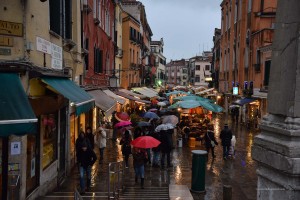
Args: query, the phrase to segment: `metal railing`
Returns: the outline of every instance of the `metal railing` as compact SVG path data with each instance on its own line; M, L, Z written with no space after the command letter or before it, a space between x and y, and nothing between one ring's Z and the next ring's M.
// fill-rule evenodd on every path
M108 166L108 199L118 199L120 195L120 192L122 192L124 183L124 173L125 163L124 161L121 161L117 162L110 162Z
M75 188L74 195L74 200L83 200L82 196L80 194L77 189L78 188Z

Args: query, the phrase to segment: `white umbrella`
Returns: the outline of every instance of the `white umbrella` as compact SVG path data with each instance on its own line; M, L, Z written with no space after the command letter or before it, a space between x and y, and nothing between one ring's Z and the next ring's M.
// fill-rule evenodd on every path
M167 105L166 104L165 102L164 102L158 102L157 105L162 107Z
M173 129L176 127L172 124L168 123L166 124L161 124L159 125L155 128L155 132L158 132L162 130L168 130Z
M165 124L169 123L175 126L177 123L178 125L179 120L177 116L173 115L169 115L161 117L163 118L162 123Z

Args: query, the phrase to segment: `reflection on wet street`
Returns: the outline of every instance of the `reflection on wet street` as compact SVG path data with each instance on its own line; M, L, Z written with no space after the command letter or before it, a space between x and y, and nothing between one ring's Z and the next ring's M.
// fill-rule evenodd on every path
M236 137L236 152L234 158L223 160L221 142L219 136L225 122L220 114L213 120L215 131L215 135L219 144L215 149L216 158L213 160L210 154L206 163L205 186L206 193L202 194L192 193L194 199L218 200L223 198L223 185L228 185L232 186L232 194L233 200L237 199L250 200L256 199L256 192L257 176L255 172L256 168L256 164L251 157L251 148L253 143L253 139L258 133L248 130L239 124L232 124L229 120L229 125ZM132 156L129 160L129 168L125 168L125 190L119 199L143 199L147 193L147 199L168 199L169 192L168 188L169 184L182 185L186 185L191 189L192 171L192 150L205 149L204 144L197 143L195 148L188 147L187 142L184 142L182 148L175 147L172 152L172 161L173 167L164 170L147 164L145 168L145 189L140 189L140 179L137 184L134 179L134 171L132 165ZM108 184L108 163L111 162L121 161L123 159L120 146L119 141L113 142L112 140L108 140L107 148L105 150L103 163L96 162L92 169L92 185L91 190L84 195L84 199L107 199ZM74 190L79 184L79 179L78 170L75 168L72 173L61 187L52 193L47 195L47 198L64 199L72 199ZM99 150L95 149L98 156Z

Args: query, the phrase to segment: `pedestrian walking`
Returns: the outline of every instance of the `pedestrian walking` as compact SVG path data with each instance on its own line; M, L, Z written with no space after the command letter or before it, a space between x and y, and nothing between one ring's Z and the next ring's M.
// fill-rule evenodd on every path
M221 131L220 136L222 142L223 150L223 158L226 159L227 159L229 152L229 151L231 144L232 135L232 131L229 129L228 124L225 124L224 127L225 128Z
M146 149L136 148L136 146L133 150L133 164L135 172L135 181L137 184L139 176L141 179L141 188L144 189L144 160L147 159L147 152L144 150Z
M83 142L81 148L77 153L77 159L79 167L80 177L80 186L81 190L80 194L84 194L85 192L90 190L91 182L91 168L96 161L97 159L97 157L95 153L92 149L87 146L89 146L87 142ZM85 189L85 182L84 175L86 175L86 180L87 186Z
M92 149L94 149L94 143L95 145L94 139L95 141L94 134L93 135L92 131L91 127L87 127L86 130L86 137L89 139L90 143Z
M214 135L213 127L212 125L208 125L207 131L204 137L206 150L207 150L207 155L208 157L210 150L212 153L212 157L214 158L216 157L214 151L215 146L219 144L218 143L215 138L215 133Z
M76 154L77 156L79 151L80 151L83 144L83 143L87 143L89 148L91 148L90 142L89 139L88 139L83 131L80 131L78 138L76 139L75 146L76 150Z
M132 140L130 134L128 130L126 130L124 134L124 135L120 141L120 145L122 145L122 148L121 148L123 156L124 156L125 162L125 167L128 168L128 162L130 154L132 154L131 147L131 142Z
M104 156L104 151L106 146L107 138L106 139L107 135L105 129L101 126L100 126L97 131L96 134L96 143L99 148L100 156L99 160L99 164L101 164L103 162Z
M152 148L153 156L152 167L159 167L159 161L160 149L160 145L157 147ZM150 136L151 136L156 139L160 141L160 137L159 133L154 131Z
M168 135L168 131L162 130L160 132L160 137L161 145L160 143L161 153L161 169L165 169L165 157L167 157L167 167L172 167L170 154L173 146L172 141Z

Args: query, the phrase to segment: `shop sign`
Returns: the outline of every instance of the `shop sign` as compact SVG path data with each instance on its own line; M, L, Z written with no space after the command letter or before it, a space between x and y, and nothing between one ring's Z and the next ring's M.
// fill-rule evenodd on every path
M238 95L238 87L233 87L233 95Z
M62 60L57 60L59 59L52 58L51 61L51 67L55 69L62 69Z
M5 35L16 36L18 36L22 37L23 35L23 28L22 23L18 23L5 21L0 20L0 34Z
M12 47L13 45L13 38L4 36L0 36L0 46L7 46Z
M36 39L37 50L47 54L50 54L51 56L51 42L48 41L42 38L38 37Z
M0 48L0 55L11 55L11 49L4 48Z

